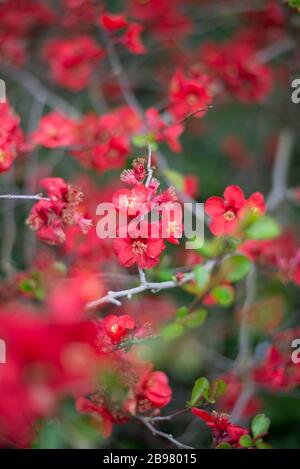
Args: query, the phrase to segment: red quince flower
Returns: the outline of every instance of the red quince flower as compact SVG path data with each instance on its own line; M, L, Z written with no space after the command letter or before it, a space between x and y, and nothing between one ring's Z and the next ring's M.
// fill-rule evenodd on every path
M105 29L109 31L116 31L120 29L124 28L128 26L128 22L126 19L126 15L124 14L116 14L104 13L100 15L99 20L101 26Z
M128 28L120 40L123 45L131 52L138 55L143 54L147 51L142 41L140 36L144 28L140 25L139 24L131 23Z
M97 63L104 55L104 50L91 36L84 34L80 34L68 39L57 38L49 40L46 44L43 53L46 62L49 64L52 77L59 85L72 91L80 91L88 85L93 71Z
M102 433L105 438L111 436L114 421L113 417L104 406L101 405L82 397L77 399L76 404L76 410L81 413L86 413L91 415L97 421L99 421L101 427Z
M131 316L127 315L123 315L119 316L115 315L108 315L103 320L104 328L108 335L111 339L113 344L119 344L123 338L128 334L128 331L132 331L135 327L135 321Z
M210 229L213 234L217 236L231 235L235 233L238 227L239 222L244 216L246 211L250 209L250 210L260 214L265 213L266 207L263 195L258 192L254 193L249 199L245 199L244 193L240 187L233 185L226 188L224 192L224 199L217 196L210 197L205 204L205 211L212 219L210 225Z
M172 391L169 385L168 377L164 372L160 371L152 371L144 376L141 381L138 385L137 390L137 400L142 401L145 399L150 402L152 407L159 408L166 406L171 400L172 396Z
M212 101L212 99L208 91L208 80L206 76L203 76L202 81L193 79L186 78L181 70L177 70L174 75L171 81L169 97L170 101L170 112L174 115L176 119L183 119L188 115L201 109L206 109ZM197 115L197 117L205 116L205 110Z
M146 176L145 164L145 160L142 158L138 158L133 161L132 166L133 168L129 170L125 169L122 173L119 179L123 182L133 186L136 185L141 184L144 180Z
M179 153L182 149L181 145L178 139L184 130L184 126L181 124L166 124L160 116L158 111L154 108L149 108L145 114L147 125L151 133L154 133L155 139L159 142L166 142L172 151Z
M224 199L217 196L210 197L205 204L205 211L212 219L210 225L210 229L213 234L217 236L221 236L233 234L237 229L239 218L241 211L246 204L246 200L243 192L239 186L228 186L224 192Z
M82 192L73 186L69 185L61 178L46 178L41 180L41 184L46 190L49 196L49 200L43 199L38 201L33 207L26 222L33 230L37 231L37 235L41 240L50 244L62 244L65 240L65 228L69 225L78 225L85 234L91 226L92 221L84 217L78 207L84 198Z
M12 109L8 103L0 103L1 126L0 129L0 173L9 170L18 154L26 149L25 145L24 136L23 132L20 127L20 118L14 114Z
M195 415L205 422L207 426L211 429L214 440L215 446L216 446L225 441L235 447L239 447L239 440L243 435L248 434L247 430L237 425L232 424L228 419L228 416L225 414L220 414L214 411L211 414L203 409L193 408L192 411L194 415Z
M69 146L75 143L75 138L76 122L72 119L63 115L62 113L54 111L50 113L45 116L40 120L38 128L33 132L31 138L33 143L38 144L44 146L48 148L55 148L60 147Z
M133 238L128 236L127 238L117 238L113 240L113 247L116 254L121 265L125 267L129 267L136 264L141 268L151 269L159 262L159 258L162 252L166 248L163 240L157 237L151 237L151 234L148 238L142 237ZM140 223L142 231L144 227L147 233L151 233L151 225L143 221Z
M137 214L145 211L145 206L149 196L148 189L144 185L140 184L131 189L121 189L115 192L113 195L112 201L115 207L121 212L126 212L130 216L136 216Z

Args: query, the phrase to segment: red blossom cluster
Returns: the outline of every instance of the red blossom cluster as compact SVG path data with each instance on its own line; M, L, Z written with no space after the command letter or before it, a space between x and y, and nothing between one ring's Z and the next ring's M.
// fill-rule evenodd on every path
M261 102L268 96L272 88L272 73L270 69L266 64L262 64L256 57L257 49L247 40L243 41L240 36L231 40L227 43L217 44L208 42L202 47L201 54L201 61L206 67L209 73L216 77L236 97L243 102Z
M212 219L210 225L210 229L213 234L217 236L232 235L236 233L239 227L239 223L249 210L255 213L264 214L266 207L262 193L257 192L253 194L246 200L243 190L238 186L228 186L224 192L224 199L216 196L210 197L205 204L205 211Z
M124 45L128 50L134 54L144 54L146 50L143 44L140 36L143 30L143 26L137 23L130 22L126 19L126 15L121 13L115 15L107 13L104 13L100 15L99 21L102 28L111 33L114 33L122 29L122 35L118 38L118 42Z
M45 189L48 195L47 199L43 198L34 205L27 220L27 224L36 231L39 239L50 244L62 244L65 240L65 227L68 225L78 225L84 233L88 231L91 226L91 220L84 217L79 207L83 199L83 194L78 188L67 184L62 178L45 178L40 181L40 185Z
M75 92L84 89L89 83L91 79L92 73L95 68L104 54L103 48L98 44L93 37L82 34L69 39L61 38L51 39L44 44L43 55L44 61L50 65L50 73L54 81L61 86Z
M239 248L240 251L254 261L263 267L275 269L279 272L279 277L285 282L291 281L300 286L300 249L299 242L291 232L284 232L279 236L272 240L261 241L253 240L246 240Z
M136 413L150 413L168 404L171 398L171 392L166 375L162 372L153 372L150 364L139 361L114 347L129 335L138 332L134 320L128 316L108 316L102 320L55 324L29 311L16 307L12 310L1 310L1 336L6 342L10 352L9 362L1 369L0 382L1 443L23 447L28 446L34 435L34 423L38 419L51 417L55 412L62 398L71 394L77 401L78 410L88 412L97 417L103 427L106 436L111 432L112 422L121 421ZM110 372L114 372L124 387L124 399L117 404L114 400L114 389L107 389L105 378ZM80 396L85 395L93 396L88 400ZM103 376L97 386L98 375Z
M133 417L150 428L161 409L171 403L172 393L167 373L155 370L156 356L143 361L139 342L157 339L163 342L166 369L173 371L170 356L191 367L191 376L199 370L198 350L206 352L205 335L191 334L203 324L209 312L209 328L215 325L213 314L220 307L231 308L214 329L216 337L231 338L233 317L240 328L238 361L215 353L226 362L220 379L210 384L204 377L201 395L196 382L188 408L211 429L214 449L223 445L238 449L255 444L247 429L233 423L234 410L249 382L254 393L244 402L238 420L250 417L264 405L258 391L290 391L300 385L300 365L292 360L291 342L300 332L297 328L278 333L284 314L282 285L292 281L291 290L300 285L300 245L296 235L281 230L271 216L266 216L267 204L261 191L247 197L239 185L227 185L222 197L214 195L204 201L211 237L198 249L185 251L180 248L183 226L181 204L199 196L198 160L194 166L187 160L195 145L187 146L186 159L176 159L176 165L186 165L183 175L173 164L171 153L183 153L181 137L187 128L195 135L209 131L213 142L216 134L208 118L204 124L196 118L205 116L216 100L218 111L228 102L228 96L244 105L266 102L276 84L275 75L285 84L287 67L267 64L269 54L286 52L297 25L281 5L271 0L256 11L238 11L238 20L229 29L226 41L218 42L204 39L202 23L209 17L213 27L220 30L218 6L204 0L129 0L125 10L110 12L102 3L91 0L64 0L57 2L34 0L0 0L0 65L12 91L19 90L12 102L24 112L30 94L31 113L22 120L28 135L21 129L20 120L8 102L0 104L0 173L8 172L14 165L0 199L14 201L0 210L4 243L0 258L2 281L0 288L0 340L5 342L9 359L0 370L0 446L30 447L43 423L55 417L69 398L79 413L87 414L105 438L111 434L114 424L126 422ZM244 138L231 132L221 139L221 148L238 170L255 168L256 147L247 150ZM113 241L98 235L95 227L98 204L109 201L117 220ZM300 201L300 188L279 187L283 203ZM169 286L183 289L178 304L168 296L152 296ZM16 228L24 218L41 243ZM209 191L210 166L201 177L201 196ZM195 407L217 402L217 413ZM148 146L148 160L132 156ZM262 285L248 285L259 270ZM122 189L110 170L121 170ZM156 165L165 187L160 190L160 181L152 175ZM168 441L176 444L174 437L158 431ZM275 155L273 178L279 177ZM43 193L35 194L36 187L42 187ZM218 184L210 193L218 194ZM130 276L123 268L133 268ZM260 336L267 336L267 347ZM252 185L261 187L258 178ZM27 203L35 202L29 212ZM239 360L245 351L246 360ZM26 158L16 158L26 152Z
M160 256L165 248L164 237L168 241L174 244L179 244L179 238L182 232L182 227L181 212L178 217L172 210L173 204L177 199L174 189L171 187L162 192L157 194L159 183L157 179L151 178L147 184L142 184L148 175L145 166L145 160L141 159L134 160L132 170L125 170L121 176L121 180L134 187L131 189L121 189L114 193L112 198L113 204L118 212L125 217L126 222L121 224L118 229L118 234L113 243L114 250L121 265L129 267L135 264L139 267L149 269L154 267L159 261ZM150 223L143 218L149 215L153 210L162 216L160 220Z
M219 414L214 411L210 413L204 410L196 408L193 408L192 411L194 415L195 415L205 422L207 426L211 429L215 447L223 443L228 443L234 448L241 448L239 441L242 436L248 434L247 430L237 425L231 423L226 414Z
M14 112L8 103L0 103L0 114L1 118L0 137L0 173L6 171L10 169L15 159L22 151L26 150L26 147L24 138L24 134L20 126L20 119Z

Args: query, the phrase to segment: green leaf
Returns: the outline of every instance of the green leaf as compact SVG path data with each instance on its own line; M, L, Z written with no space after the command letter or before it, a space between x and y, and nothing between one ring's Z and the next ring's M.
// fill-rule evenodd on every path
M175 339L179 337L183 334L184 330L184 327L180 324L176 323L172 323L167 325L161 330L161 335L165 340L170 341Z
M272 449L272 447L269 443L265 442L261 439L258 439L255 443L256 447L259 449Z
M134 136L133 135L132 142L134 145L135 146L139 148L146 147L147 143L148 140L146 135L139 134Z
M300 0L289 0L288 2L290 7L295 8L300 12Z
M215 237L211 240L208 240L204 242L203 246L198 249L198 252L202 255L209 258L214 258L220 255L222 252L224 248L224 239L221 237Z
M231 282L237 282L246 276L249 272L251 268L251 263L249 259L245 256L241 254L237 254L228 258L224 260L221 266L221 273L225 278L227 280Z
M217 449L232 449L232 447L229 443L223 442L224 443L220 443L216 448Z
M218 286L213 289L212 289L211 293L213 297L219 305L224 306L228 306L232 304L234 299L234 290L232 287L224 285L225 286L221 285L222 286Z
M248 448L253 446L253 442L250 436L246 434L240 437L239 444L243 447Z
M188 404L191 407L195 406L203 396L206 400L208 398L209 388L209 383L206 377L199 377L195 382L192 390L191 397L191 398Z
M251 427L253 438L257 438L264 435L268 432L270 425L270 419L268 418L263 414L257 414L253 419L251 423Z
M219 379L216 379L211 383L210 388L209 397L210 401L213 400L214 402L226 392L227 385L226 384L223 380Z
M184 307L180 307L176 312L176 319L179 320L187 316L188 315L188 311L187 307L183 306Z
M190 328L195 328L199 327L203 324L207 317L207 312L205 309L201 309L199 310L194 312L185 317L183 321L186 326Z
M210 278L210 273L204 266L198 265L197 265L194 270L194 274L196 283L197 285L201 290L205 289L209 282Z
M276 238L280 233L280 229L278 225L270 216L265 216L258 219L245 230L246 236L251 239L258 240L266 240Z

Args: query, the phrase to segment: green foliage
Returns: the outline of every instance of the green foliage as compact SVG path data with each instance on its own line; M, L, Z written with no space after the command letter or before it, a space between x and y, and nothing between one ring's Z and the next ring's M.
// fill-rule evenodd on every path
M258 219L245 230L246 236L251 239L256 240L267 240L275 238L280 234L280 229L278 225L270 216L265 216Z
M251 423L251 430L254 438L258 438L267 434L270 426L270 419L268 418L263 414L259 414L254 417L254 418Z
M191 408L195 406L199 403L200 399L204 398L208 401L209 387L210 387L209 382L206 377L199 377L195 382L192 390L190 402L189 400L188 404Z
M213 297L217 303L218 304L222 306L229 306L233 303L234 299L234 289L230 286L225 285L221 285L212 289L211 293Z
M170 341L178 338L182 335L184 331L184 327L181 324L177 323L172 323L163 327L160 334L162 338L168 341Z
M246 434L240 437L239 444L243 447L248 448L253 446L253 442L251 437L247 434Z
M196 283L200 290L204 290L208 285L210 280L210 272L205 267L201 265L197 265L194 270L194 275Z
M289 6L293 8L296 8L300 13L300 0L288 0Z
M192 390L191 397L190 401L187 402L188 407L193 407L197 405L200 405L202 401L206 401L207 403L214 404L218 398L222 396L226 391L226 384L223 380L219 379L215 380L210 383L205 377L199 377L195 382Z
M237 254L227 258L222 262L221 269L221 274L227 281L235 283L243 279L249 272L251 268L251 263L249 259L245 256L241 254Z

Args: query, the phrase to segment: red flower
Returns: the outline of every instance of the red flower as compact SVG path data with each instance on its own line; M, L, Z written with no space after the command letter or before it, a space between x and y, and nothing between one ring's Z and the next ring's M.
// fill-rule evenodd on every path
M113 247L116 254L121 265L125 267L129 267L135 264L142 268L151 269L159 262L159 257L165 248L165 245L163 240L157 237L153 237L149 236L148 238L139 237L135 238L130 237L124 238L117 238L113 240ZM151 232L151 225L149 225L144 222L146 231L149 233ZM139 224L143 227L143 221Z
M133 186L138 185L140 185L144 180L146 176L145 164L145 160L142 158L138 158L133 161L132 165L133 169L129 170L127 169L123 171L119 179L123 182Z
M184 128L182 124L167 125L160 116L158 111L154 108L150 108L145 112L148 127L151 133L154 133L155 139L159 142L166 142L172 151L176 152L180 152L182 148L180 143L178 139L183 132Z
M224 199L216 196L210 197L205 204L205 211L212 219L210 226L212 233L217 236L229 235L234 233L237 228L240 213L242 208L245 206L246 202L243 191L241 190L239 186L228 186L224 192Z
M210 197L205 204L205 211L212 219L210 226L211 231L214 235L219 236L230 235L234 234L238 227L239 220L244 216L246 210L250 209L255 212L264 213L266 207L262 193L257 192L250 196L248 200L245 199L244 193L239 186L228 186L224 192L224 199L216 196Z
M103 320L104 328L108 335L111 339L113 344L118 344L125 337L127 333L135 328L135 321L131 316L127 315L123 315L119 316L115 315L108 315Z
M76 410L81 413L85 413L90 414L95 418L95 420L100 422L102 433L104 437L108 437L111 435L113 426L114 420L112 416L105 407L92 401L85 398L78 398L76 402Z
M146 50L145 46L143 44L140 36L144 28L141 25L137 24L130 24L128 28L124 34L121 39L122 44L131 52L135 54L144 54Z
M99 144L94 147L92 151L92 166L99 170L106 170L115 168L119 168L123 166L129 154L129 147L127 138L124 136L120 136L116 137L111 137L107 142Z
M39 123L38 129L34 131L31 138L32 138L33 143L42 145L48 148L54 148L68 146L74 144L75 138L76 122L70 118L65 116L59 112L51 112L42 118Z
M290 363L290 355L287 359L284 355L276 346L272 346L268 348L265 358L261 364L253 371L254 378L257 383L261 384L266 387L274 390L279 389L288 389L293 384L293 374L289 372L291 367L295 367L295 365Z
M105 29L109 31L115 31L123 28L128 26L128 22L126 19L126 15L124 14L118 14L114 15L109 13L104 13L100 15L99 20L101 26Z
M14 114L11 108L8 103L0 103L1 126L0 127L0 173L9 170L18 154L24 150L25 150L24 134L20 127L20 121L19 117Z
M181 70L177 70L171 81L169 97L170 101L170 112L174 115L176 119L183 119L189 114L197 111L200 109L206 109L211 102L212 99L208 92L208 84L207 77L203 76L203 81L186 78ZM197 115L197 117L204 116L205 114L205 110Z
M149 373L143 377L137 388L137 400L142 401L145 399L150 402L152 407L160 408L165 406L171 401L172 395L172 391L169 385L168 377L164 372L160 371L155 371Z
M140 184L131 189L121 189L117 191L113 194L112 202L117 209L122 212L126 212L130 216L135 216L143 211L144 211L146 203L148 199L149 195L148 189L144 185Z
M62 244L65 240L65 227L68 225L78 225L85 234L91 226L91 220L85 218L78 209L78 205L82 202L83 196L82 192L70 185L66 184L64 180L60 178L47 178L41 180L41 185L47 190L50 200L39 200L33 207L27 220L27 224L33 229L37 231L37 235L41 240L50 244Z
M228 89L239 99L244 102L262 102L270 92L272 87L272 74L270 68L266 65L259 62L256 58L256 49L246 40L238 36L222 45L213 43L206 43L202 49L202 53L201 58L207 67L209 71L213 72L218 79L224 82Z
M79 91L85 88L89 83L93 71L97 63L104 55L104 51L91 36L82 34L68 39L52 39L47 42L44 51L44 58L49 64L52 77L59 85L72 91Z
M219 414L214 411L211 414L201 409L193 408L192 411L194 415L195 415L205 422L208 427L211 428L215 446L216 446L225 441L235 447L239 447L239 440L243 435L248 434L247 430L237 425L232 424L228 419L228 416L225 414Z

